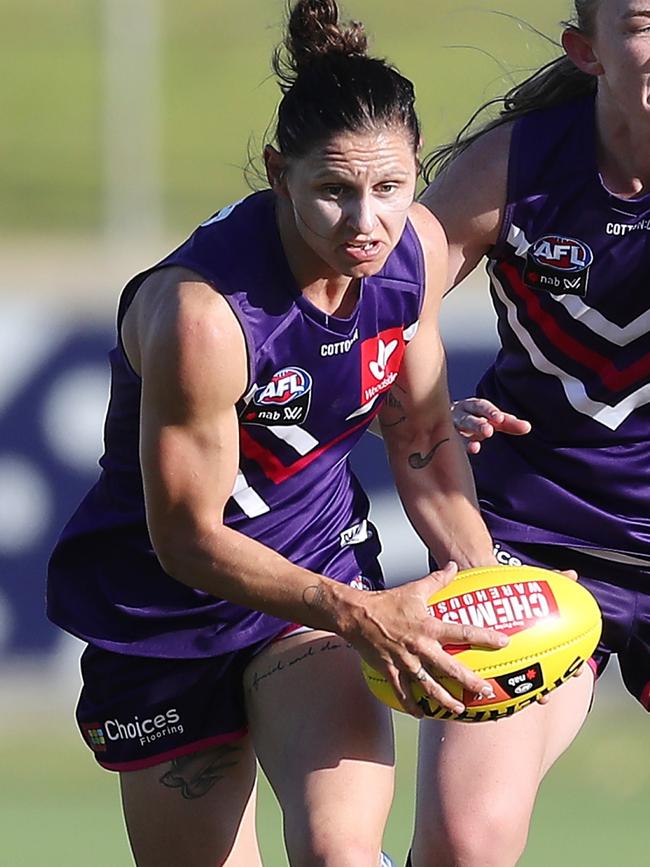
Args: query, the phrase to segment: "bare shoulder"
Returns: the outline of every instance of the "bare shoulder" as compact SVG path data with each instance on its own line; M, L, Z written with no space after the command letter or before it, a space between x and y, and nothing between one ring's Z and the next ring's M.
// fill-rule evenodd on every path
M415 202L409 210L409 219L419 238L426 255L445 256L447 251L447 242L444 230L439 220L431 210L423 204Z
M145 279L125 316L122 328L123 343L131 364L140 373L156 358L156 367L161 368L171 361L178 376L201 370L214 376L221 373L231 382L245 388L246 370L246 346L242 330L227 302L215 287L193 272L172 266L155 272Z
M506 202L509 156L513 122L498 126L482 135L448 165L446 169L429 185L420 198L421 202L439 218L451 243L459 234L466 239L472 235L488 244L493 243L498 235Z

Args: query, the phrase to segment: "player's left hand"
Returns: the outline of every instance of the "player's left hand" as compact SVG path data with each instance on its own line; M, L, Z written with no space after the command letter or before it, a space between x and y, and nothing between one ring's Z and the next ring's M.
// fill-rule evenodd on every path
M466 441L466 446L468 454L474 454L478 453L484 440L493 436L497 432L518 436L525 435L531 431L531 423L510 413L504 412L491 402L482 398L472 397L456 401L451 405L452 420L457 431Z

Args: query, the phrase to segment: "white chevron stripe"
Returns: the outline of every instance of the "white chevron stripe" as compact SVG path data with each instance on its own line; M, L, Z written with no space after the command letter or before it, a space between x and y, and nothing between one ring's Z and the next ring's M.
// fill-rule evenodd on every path
M627 345L650 331L650 309L625 326L620 326L608 320L598 310L586 306L579 297L570 295L555 296L557 301L563 305L574 319L578 320L593 332L620 347Z
M604 317L599 311L584 304L580 297L569 294L551 295L550 298L563 306L574 319L580 322L597 335L620 347L626 346L650 331L650 310L646 311L634 320L624 326L620 326ZM531 245L525 236L523 230L511 224L508 236L508 243L514 247L516 255L525 258Z
M288 444L296 450L300 455L304 456L320 444L312 435L297 425L290 426L268 426L268 428L275 436Z
M568 401L574 409L600 423L611 430L616 430L635 409L650 403L650 383L646 384L612 407L589 398L582 382L555 365L543 355L531 336L519 320L515 305L508 297L501 283L494 273L494 263L490 262L488 269L495 292L507 311L508 324L526 350L534 367L543 373L556 377L560 382L565 392Z
M248 483L243 473L239 469L238 472L232 494L232 497L247 517L252 518L257 517L270 511L270 507Z

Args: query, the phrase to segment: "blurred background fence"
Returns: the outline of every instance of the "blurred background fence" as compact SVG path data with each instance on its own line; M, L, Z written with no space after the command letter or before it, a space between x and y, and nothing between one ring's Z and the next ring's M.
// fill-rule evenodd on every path
M28 831L34 818L34 790L42 792L37 820L45 823L55 853L48 863L71 867L84 840L121 838L114 799L98 793L98 811L72 846L68 834L90 807L78 792L94 791L96 775L80 744L71 742L71 710L78 684L76 644L44 620L44 567L56 534L96 475L108 383L107 351L114 341L113 320L118 291L132 273L156 261L219 207L245 194L244 168L254 169L272 121L278 94L268 63L284 16L285 0L8 0L0 0L0 607L0 763L8 766L10 783L0 807L5 853L0 863L18 867L40 863ZM569 2L524 0L410 0L348 0L343 11L367 24L375 52L392 60L416 83L426 149L451 137L474 109L553 56L557 49L535 30L558 38L558 22L570 14ZM630 740L587 786L603 791L602 809L610 811L616 798L625 821L617 833L633 859L647 837L634 816L639 802L649 807L648 736L642 719L613 676L605 682L601 725L585 735L584 753L600 768L610 720L616 720L616 741ZM445 305L442 326L449 350L452 393L468 394L496 351L494 327L482 274L454 293ZM354 454L355 466L371 493L374 517L384 537L384 563L391 581L423 574L426 562L422 547L405 523L389 481L381 445L369 438ZM398 849L405 847L410 819L413 730L404 724L404 787L392 831ZM526 863L611 864L606 843L597 843L586 860L532 860ZM557 817L541 820L538 843L548 854L557 839ZM125 849L106 848L93 861L101 867L129 862ZM584 798L564 776L556 783L577 802ZM62 777L74 801L58 800ZM268 864L283 863L275 853Z

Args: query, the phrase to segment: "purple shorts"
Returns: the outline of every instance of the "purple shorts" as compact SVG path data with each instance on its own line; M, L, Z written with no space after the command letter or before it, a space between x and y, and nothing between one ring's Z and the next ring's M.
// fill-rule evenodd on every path
M211 658L173 660L128 656L88 645L81 658L81 670L84 683L75 714L83 737L101 767L116 771L138 770L213 746L240 739L247 731L242 674L253 657L274 639L267 639L243 650Z
M600 642L590 662L597 676L603 672L612 654L617 655L623 681L631 694L636 697L644 708L650 712L650 594L646 591L650 584L650 569L646 572L637 567L609 561L584 553L554 545L533 544L495 540L495 552L501 565L531 565L560 570L573 569L579 574L579 580L595 597L601 609L603 620L603 630Z
M88 645L81 657L82 688L75 716L82 735L101 767L116 771L132 771L149 767L217 745L240 739L248 732L242 675L251 660L270 644L305 628L295 624L288 624L279 633L239 650L214 657L191 659L152 658L121 654ZM383 582L379 572L375 579L358 577L349 582L352 587L369 590L382 588Z

